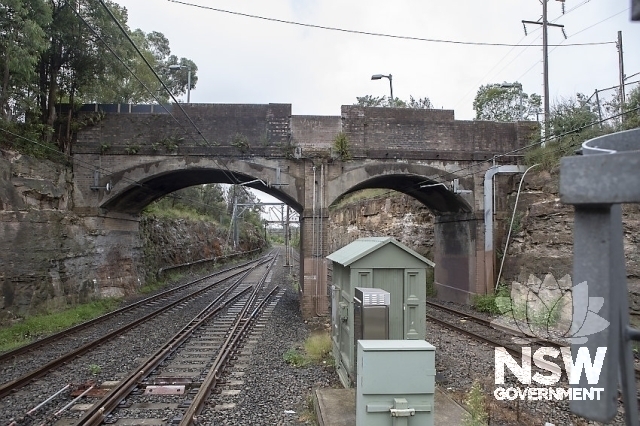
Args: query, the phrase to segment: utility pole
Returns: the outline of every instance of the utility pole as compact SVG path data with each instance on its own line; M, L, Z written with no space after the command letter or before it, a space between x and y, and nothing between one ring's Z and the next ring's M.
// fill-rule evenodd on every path
M541 0L543 8L542 18L537 21L522 20L526 36L527 34L526 24L542 25L543 35L543 69L544 91L544 142L549 136L549 129L550 125L549 121L550 117L549 82L548 51L548 26L558 27L562 29L563 34L567 39L564 29L564 25L549 23L548 20L548 0ZM564 12L564 2L563 4L563 14ZM559 0L563 2L565 0Z
M238 227L238 213L237 211L238 207L236 189L235 184L233 187L234 191L233 200L232 220L233 238L233 247L236 251L239 242Z
M600 107L599 93L597 89L595 91L595 95L598 109L599 121L599 125L601 129L603 127L602 120L603 122L602 116L601 105Z
M616 45L618 50L619 58L619 73L620 89L619 93L620 99L620 113L622 114L624 111L624 104L626 99L625 92L625 87L624 83L625 79L624 70L623 51L622 40L622 31L618 31L618 39ZM624 116L621 116L621 120L624 121Z
M291 266L290 257L291 250L290 243L290 209L289 205L287 205L286 212L285 245L285 266Z

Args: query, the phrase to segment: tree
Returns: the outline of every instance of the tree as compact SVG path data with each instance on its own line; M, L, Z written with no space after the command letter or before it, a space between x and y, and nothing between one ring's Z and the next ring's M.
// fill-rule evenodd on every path
M30 94L34 92L35 87L36 65L39 61L40 55L47 47L47 40L44 28L51 22L51 10L43 0L3 0L0 4L0 76L1 80L0 97L0 117L7 120L20 115L34 106Z
M82 2L78 0L50 0L52 11L52 21L45 29L50 44L41 56L38 67L39 75L39 101L43 122L52 128L57 119L56 104L63 103L75 104L77 95L80 99L83 91L108 71L122 77L126 71L115 66L116 60L106 47L102 40L120 52L124 52L124 38L118 28L100 2ZM67 134L59 139L60 150L65 153L70 153L70 126L72 118L72 108L67 118ZM106 0L106 4L120 22L126 22L126 10L111 1ZM80 15L101 37L96 36L83 22L79 17Z
M640 127L640 86L637 86L629 93L627 101L625 105L625 111L631 111L625 115L623 122L623 129L631 129L635 128Z
M521 84L517 82L512 84L489 84L480 87L474 100L473 107L476 112L476 120L499 121L503 122L525 120L536 120L536 114L540 111L541 97L536 94L529 95L523 92Z
M384 96L378 97L370 95L367 95L362 97L356 97L357 101L354 105L357 105L363 107L389 107L402 108L425 109L434 109L433 105L428 97L416 99L411 95L409 101L405 101L395 97L394 99Z
M581 133L591 128L591 124L598 122L597 106L584 95L578 92L575 97L564 99L552 106L551 111L550 123L551 135L557 136L572 133Z

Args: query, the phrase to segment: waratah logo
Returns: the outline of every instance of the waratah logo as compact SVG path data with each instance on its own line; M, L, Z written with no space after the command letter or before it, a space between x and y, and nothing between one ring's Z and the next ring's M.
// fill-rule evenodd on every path
M495 302L501 313L501 317L491 322L498 326L507 324L516 326L524 335L541 338L550 339L561 337L575 344L582 344L588 341L588 336L599 332L609 327L609 322L597 314L604 304L604 297L589 297L587 281L571 287L571 278L567 275L558 281L549 273L543 281L531 274L526 285L515 282L512 284L511 297L496 297Z

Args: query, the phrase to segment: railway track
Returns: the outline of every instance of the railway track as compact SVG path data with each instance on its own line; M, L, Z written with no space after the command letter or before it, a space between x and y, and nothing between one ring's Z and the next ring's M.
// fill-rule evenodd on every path
M524 334L521 330L500 326L485 318L444 305L435 302L427 301L427 306L440 311L438 316L427 314L427 320L431 321L493 347L503 347L513 356L518 360L522 355L522 346L532 347L532 353L539 347L552 347L558 349L569 346L569 344L564 344L550 340ZM514 344L510 341L514 336L522 340L524 344ZM640 380L640 369L635 366L635 375L637 380ZM542 364L547 364L544 360L538 359L537 361ZM554 368L556 364L548 364L549 368Z
M172 424L187 425L196 424L199 415L204 408L211 393L219 382L225 366L234 355L247 332L269 300L278 292L278 286L263 295L263 287L275 258L261 271L255 270L238 279L236 283L192 319L182 330L172 337L147 360L126 378L122 380L102 399L86 410L76 425L99 425L103 422L128 424L134 419L137 424L164 424L164 410L149 410L150 404L163 407L170 406L174 413ZM193 397L185 401L184 393L192 392ZM182 409L183 415L174 415Z
M82 340L84 337L78 337L80 332L108 321L126 315L139 316L135 311L143 307L153 305L161 305L164 301L181 292L187 292L196 284L211 278L219 277L221 280L228 277L233 276L232 272L241 270L248 267L253 264L262 261L262 258L242 263L223 270L212 273L178 286L163 291L93 319L34 341L30 343L12 350L0 354L0 369L2 364L8 361L15 365L17 358L21 355L29 353L46 346L48 351L51 351L50 344L72 336L77 340Z
M148 298L91 322L55 335L14 351L3 354L0 366L4 383L0 387L0 412L12 406L11 400L20 399L23 387L38 388L41 380L67 374L55 372L71 368L78 372L78 367L72 367L76 359L91 359L91 353L105 344L124 338L124 334L136 333L136 329L145 324L147 328L160 318L174 316L184 310L188 311L195 300L200 304L213 299L223 308L229 303L223 299L230 296L230 292L239 287L241 279L257 269L273 263L277 256L275 252L259 259L202 277L181 286ZM105 395L105 391L110 385L106 383L97 384L75 381L53 392L51 386L45 386L41 393L41 403L34 404L32 409L22 415L13 417L13 425L34 424L33 419L61 412L71 407L56 407L57 403L71 392L80 399ZM39 362L40 366L35 369L32 364L28 373L24 374L24 368L14 368L31 363L40 353L49 351L55 354L54 358L44 356L45 362ZM87 330L98 327L94 332L109 330L106 334L95 336L87 336ZM65 346L72 349L61 355L57 348ZM12 375L12 369L20 373ZM42 424L54 424L46 422Z

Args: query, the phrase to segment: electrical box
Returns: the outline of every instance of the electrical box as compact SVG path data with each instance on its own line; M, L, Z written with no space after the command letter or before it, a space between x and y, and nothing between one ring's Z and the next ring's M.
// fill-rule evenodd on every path
M356 287L354 294L354 336L356 341L363 339L371 340L376 339L381 340L389 338L389 315L390 293L384 290L377 288L366 288Z
M360 340L357 345L357 357L356 426L434 426L435 374L435 347L422 340Z

